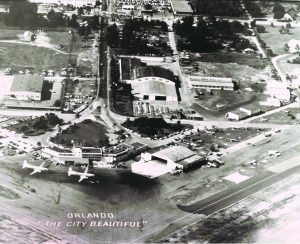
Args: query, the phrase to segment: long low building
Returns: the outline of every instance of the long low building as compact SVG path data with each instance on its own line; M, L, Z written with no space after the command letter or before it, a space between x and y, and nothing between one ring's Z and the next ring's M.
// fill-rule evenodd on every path
M132 89L132 93L136 98L137 96L140 100L151 101L178 101L178 98L176 90L175 83L162 78L154 77L143 77L145 78L140 78L132 81L131 83Z
M193 11L190 4L189 5L189 1L185 0L172 0L170 1L172 8L172 9L175 15L176 14L193 14Z
M68 4L79 7L82 6L94 6L96 4L96 0L29 0L29 2L31 2L41 4L56 4L60 5L60 4L64 5L68 5Z
M41 154L45 157L49 158L58 163L62 164L66 164L75 165L88 164L92 162L96 165L101 161L102 162L113 163L121 161L126 159L131 156L135 155L144 151L147 149L147 145L140 143L133 143L131 144L121 144L114 146L101 148L89 147L75 147L71 149L67 148L51 147L43 148Z
M188 81L190 85L191 88L205 89L216 90L233 90L234 88L234 84L232 78L216 77L212 77L194 76L188 76Z

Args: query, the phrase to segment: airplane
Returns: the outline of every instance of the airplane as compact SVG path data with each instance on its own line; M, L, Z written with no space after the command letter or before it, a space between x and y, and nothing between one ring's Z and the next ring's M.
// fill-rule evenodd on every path
M75 175L81 176L80 177L78 182L80 182L84 180L85 179L89 179L87 178L95 176L94 174L90 173L88 173L88 167L89 169L88 165L85 169L85 171L83 173L79 172L73 171L71 167L69 167L68 172L68 176Z
M26 168L33 169L33 171L29 174L32 175L36 173L41 173L43 171L48 171L48 168L42 167L46 164L45 163L44 161L40 166L35 166L27 163L27 160L24 160L23 165L23 169Z

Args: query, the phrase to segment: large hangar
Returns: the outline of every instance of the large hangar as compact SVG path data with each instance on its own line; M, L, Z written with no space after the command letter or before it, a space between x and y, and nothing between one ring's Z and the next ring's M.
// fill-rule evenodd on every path
M133 173L144 175L149 177L154 178L173 171L177 169L181 169L186 171L201 164L206 160L202 157L196 154L188 148L181 146L175 146L166 148L156 152L152 153L141 153L141 160L132 164L131 167Z

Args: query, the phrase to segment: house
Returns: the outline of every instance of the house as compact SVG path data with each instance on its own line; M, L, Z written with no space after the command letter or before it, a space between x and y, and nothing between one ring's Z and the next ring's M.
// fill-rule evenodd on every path
M225 118L229 120L234 120L238 121L252 116L257 115L263 112L262 109L254 105L246 105L248 106L241 107L233 111L226 113Z
M229 112L225 114L225 118L229 120L234 120L238 121L246 118L249 117L247 113L244 112L239 110L240 109L236 109L236 110Z

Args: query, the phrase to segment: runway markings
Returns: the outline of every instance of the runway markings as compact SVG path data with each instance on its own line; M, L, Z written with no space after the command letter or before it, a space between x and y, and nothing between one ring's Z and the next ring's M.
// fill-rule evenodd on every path
M223 178L223 179L236 183L234 184L238 184L250 178L251 177L243 175L238 172L236 172L234 173L229 175Z

